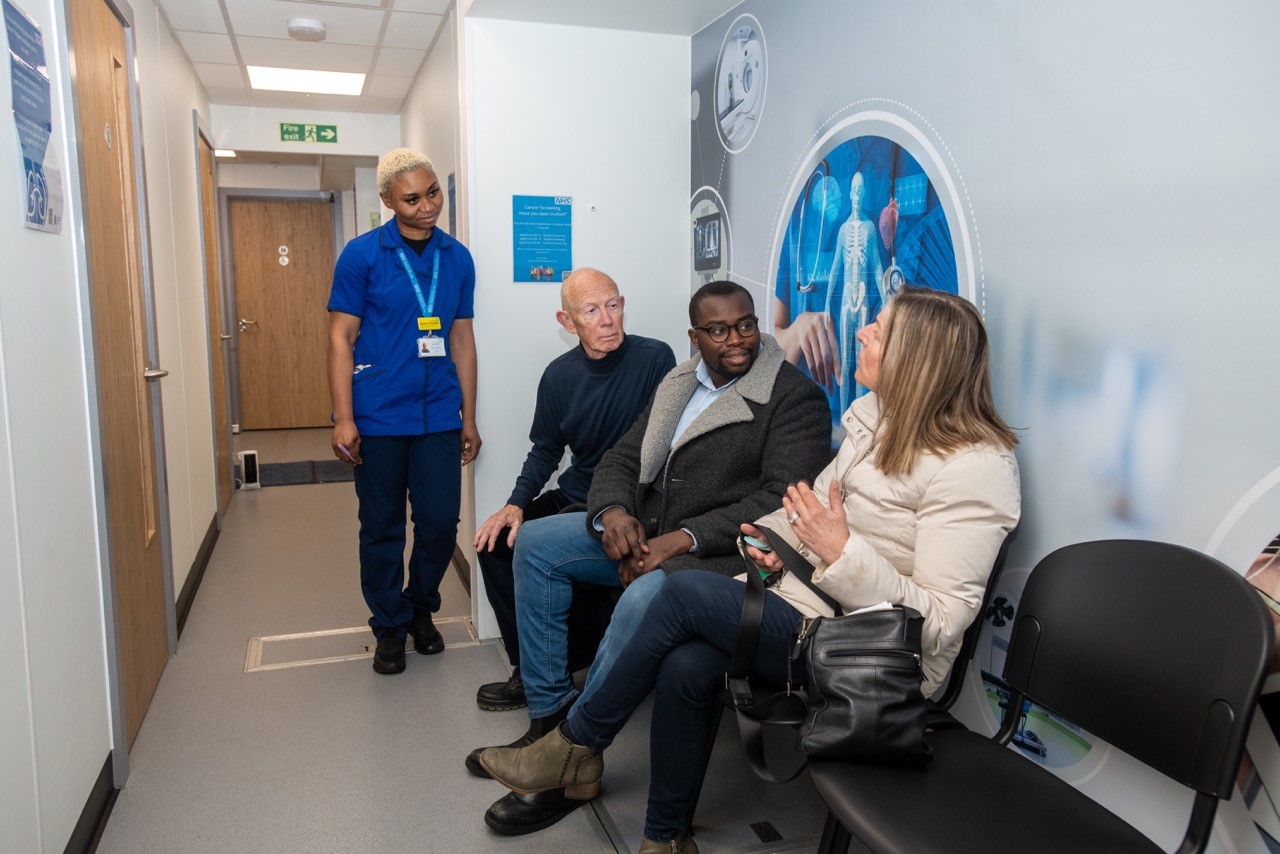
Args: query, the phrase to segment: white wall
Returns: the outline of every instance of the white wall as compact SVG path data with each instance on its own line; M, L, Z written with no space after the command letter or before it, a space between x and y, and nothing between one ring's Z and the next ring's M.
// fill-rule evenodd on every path
M559 333L553 314L559 306L557 285L512 283L512 194L573 195L573 265L598 267L614 277L627 298L627 330L668 341L679 355L686 353L688 232L687 226L690 48L689 38L471 18L465 22L466 136L469 242L477 264L476 330L479 352L478 428L485 443L476 464L476 512L480 520L505 503L525 455L537 383L545 365L577 341ZM625 86L617 70L622 61L644 65L644 86ZM481 610L480 635L497 634L486 608Z
M137 46L139 85L150 226L149 232L160 366L171 372L161 383L174 597L179 596L205 535L216 516L217 502L209 352L209 332L203 261L198 169L193 112L198 111L207 129L210 121L209 101L179 45L152 0L133 0Z
M217 185L218 189L231 188L278 189L299 190L320 190L320 171L318 167L306 165L268 164L243 164L228 160L218 160Z
M55 0L18 0L18 6L42 28L52 91L53 114L52 157L59 162L67 197L62 234L54 235L23 229L20 219L19 153L13 124L9 62L0 63L0 248L10 273L0 277L0 770L0 822L6 851L62 851L110 749L99 544L83 332L86 306L82 304L77 255L82 250L73 152L68 149L68 71L60 47L64 42L63 4Z
M460 139L459 83L457 61L457 14L451 11L445 18L418 77L408 94L401 113L402 145L423 152L431 160L442 189L446 195L446 204L441 213L439 224L448 231L449 213L447 200L448 176L458 172Z
M400 138L400 118L395 115L370 114L250 107L216 104L211 107L214 133L218 147L249 151L327 154L379 155L398 146ZM332 144L284 142L280 140L279 126L280 122L299 123L335 124L338 130L338 141Z
M381 202L378 192L375 168L360 167L355 169L354 208L354 235L362 234L375 227L371 215L378 215L378 224L386 221L393 214Z

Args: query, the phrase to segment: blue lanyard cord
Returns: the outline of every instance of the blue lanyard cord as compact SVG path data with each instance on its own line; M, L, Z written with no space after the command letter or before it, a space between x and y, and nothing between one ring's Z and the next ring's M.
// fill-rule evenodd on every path
M438 247L434 253L431 288L428 300L424 301L418 279L411 266L405 252L402 248L398 248L397 253L413 287L423 316L428 317L432 316L436 297L440 262Z

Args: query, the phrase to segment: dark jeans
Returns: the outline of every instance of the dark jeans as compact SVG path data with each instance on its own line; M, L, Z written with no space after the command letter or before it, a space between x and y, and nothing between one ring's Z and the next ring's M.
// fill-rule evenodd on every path
M354 469L360 524L360 568L362 592L372 615L369 622L376 637L388 631L405 638L415 610L435 613L440 607L439 584L450 563L455 546L460 504L460 430L412 436L362 436L360 451L363 462ZM413 544L405 586L404 557L406 538L406 495L412 508Z
M595 692L572 707L567 720L572 739L598 753L606 749L650 690L656 692L650 736L650 787L644 835L659 842L671 839L688 828L690 807L707 747L709 707L722 683L735 645L746 585L734 578L699 570L672 572L648 608L643 632L635 634ZM754 671L768 681L785 683L790 640L801 614L778 596L767 593Z
M492 551L477 553L488 601L493 609L508 660L514 667L520 664L519 640L516 617L513 560L514 550L506 545L510 528L503 528ZM568 621L568 654L569 672L575 672L590 665L610 620L614 599L610 592L579 587L575 589ZM525 509L524 523L558 514L573 503L559 489L552 489L535 498Z

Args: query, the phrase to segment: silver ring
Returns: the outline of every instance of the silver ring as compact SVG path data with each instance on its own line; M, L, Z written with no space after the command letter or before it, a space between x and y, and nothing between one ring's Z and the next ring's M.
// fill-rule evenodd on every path
M793 524L799 519L800 515L798 511L792 513L787 520L789 524Z

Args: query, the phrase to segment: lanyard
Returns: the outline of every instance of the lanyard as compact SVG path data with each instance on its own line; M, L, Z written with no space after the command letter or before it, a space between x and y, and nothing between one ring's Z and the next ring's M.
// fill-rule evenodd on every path
M397 253L414 289L423 317L431 317L433 312L437 289L440 262L438 248L434 251L432 278L429 300L425 301L419 283L418 279L411 266L403 248L397 248Z

